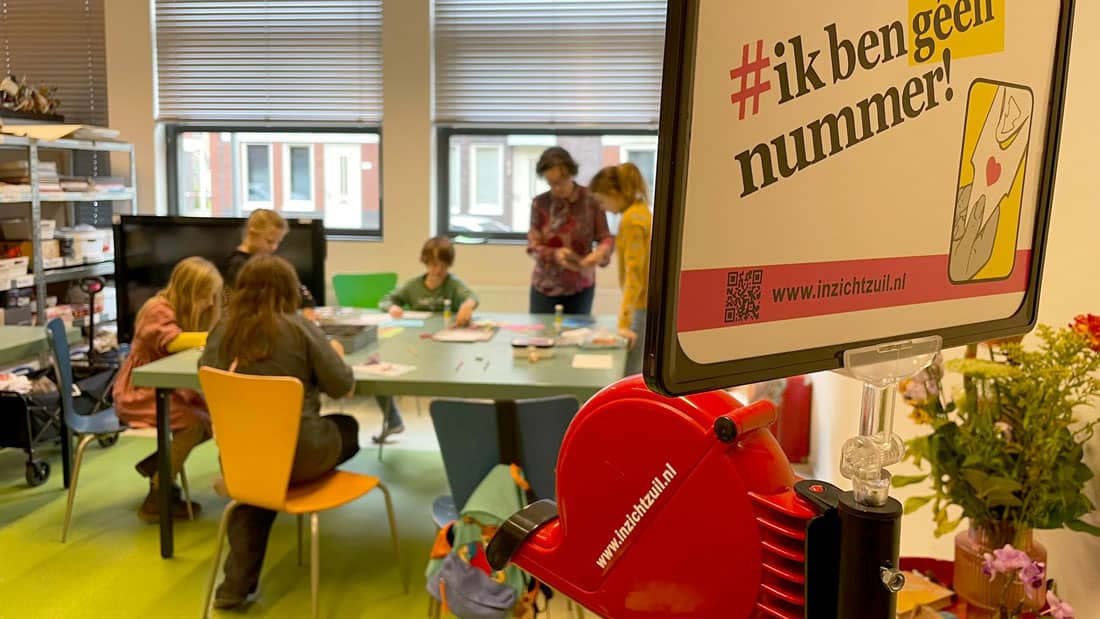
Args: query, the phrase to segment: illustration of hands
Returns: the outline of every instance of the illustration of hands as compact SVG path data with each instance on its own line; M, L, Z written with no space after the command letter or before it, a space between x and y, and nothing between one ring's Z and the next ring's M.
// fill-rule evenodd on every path
M972 279L987 262L991 256L999 220L999 207L995 207L987 220L985 216L986 196L979 197L973 208L969 208L973 185L968 185L959 189L957 196L949 268L951 281L963 281Z
M973 182L958 189L955 210L949 266L951 280L957 282L975 279L979 272L990 262L997 244L998 233L1015 235L1017 229L1011 226L999 231L1001 215L1012 216L1013 209L1004 210L1005 198L1009 196L1024 165L1030 138L1032 114L1032 93L1024 88L997 85L992 103L982 119L982 128L969 160L973 173Z

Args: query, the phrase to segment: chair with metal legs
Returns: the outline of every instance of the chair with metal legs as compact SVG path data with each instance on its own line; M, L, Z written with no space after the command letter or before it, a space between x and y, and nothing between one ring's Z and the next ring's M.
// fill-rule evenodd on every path
M209 615L230 514L240 505L247 504L296 515L298 522L298 558L301 565L303 516L310 517L310 534L312 617L317 618L319 610L319 513L346 504L379 488L384 496L392 543L404 591L408 593L408 577L401 565L392 498L386 486L376 477L335 470L320 478L305 483L290 485L289 480L298 438L304 389L296 378L245 375L204 367L199 369L199 378L213 423L214 439L220 451L225 493L232 499L223 511L204 603L204 618ZM256 441L256 430L264 427L264 441Z
M79 441L73 457L73 466L60 541L65 543L70 525L83 457L88 444L97 439L113 439L129 427L116 416L114 408L105 408L97 411L90 415L80 415L76 413L73 398L73 377L70 353L65 326L61 320L53 319L46 327L47 337L53 357L60 403L68 431ZM192 519L189 487L185 476L181 470L180 475L188 505L189 515ZM61 440L70 440L67 436Z
M513 440L514 444L510 449L525 462L524 473L536 498L555 498L555 470L558 453L567 428L579 409L579 402L573 396L554 396L514 401L515 419L508 423L501 415L500 403L486 400L435 399L430 403L429 412L440 448L451 494L437 497L430 508L431 517L437 529L458 518L461 510L477 486L493 467L504 461L501 451L503 440ZM429 595L429 617L439 618L441 609L440 602ZM570 614L583 619L585 615L582 607L567 598L567 608ZM510 428L502 427L502 422L515 425Z

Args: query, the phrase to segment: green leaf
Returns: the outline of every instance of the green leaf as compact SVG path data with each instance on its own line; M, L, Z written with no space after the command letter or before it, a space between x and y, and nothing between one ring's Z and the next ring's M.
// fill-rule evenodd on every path
M984 499L990 507L996 507L1000 506L1007 507L1019 507L1023 505L1022 501L1012 493L999 490L994 490L984 496Z
M1074 469L1074 481L1083 484L1093 478L1093 473L1090 467L1083 462L1077 462Z
M925 475L911 476L897 475L892 477L892 484L894 488L899 488L923 482L928 478L928 474L923 474Z
M962 471L962 475L967 482L979 495L989 490L989 475L977 469L968 468Z
M964 460L962 464L962 468L968 468L973 467L982 463L984 459L983 455L979 454L969 454Z
M1070 529L1075 531L1087 533L1100 537L1100 527L1087 523L1079 519L1067 522L1065 526Z
M945 520L939 523L934 532L934 536L938 538L950 533L956 530L960 524L963 518L961 517L955 520Z
M919 497L911 497L906 500L903 507L903 513L907 515L916 511L932 500L933 496L921 496Z

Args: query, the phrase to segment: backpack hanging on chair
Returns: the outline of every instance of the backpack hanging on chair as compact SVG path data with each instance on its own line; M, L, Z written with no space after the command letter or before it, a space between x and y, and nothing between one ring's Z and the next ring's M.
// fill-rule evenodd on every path
M540 587L516 567L510 566L501 571L493 571L486 558L485 547L500 525L512 514L527 504L526 494L530 489L518 466L501 464L495 466L471 494L458 519L441 529L433 546L426 572L428 593L441 604L442 616L451 613L461 619L498 619L534 617L536 613L535 600Z

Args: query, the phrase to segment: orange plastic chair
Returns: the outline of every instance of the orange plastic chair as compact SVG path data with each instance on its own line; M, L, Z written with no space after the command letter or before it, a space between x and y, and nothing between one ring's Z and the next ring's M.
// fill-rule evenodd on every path
M388 490L377 477L336 470L321 478L302 484L290 485L289 481L299 433L303 387L296 378L243 375L202 366L199 371L199 380L212 417L215 441L219 449L226 493L232 499L222 513L214 559L205 599L204 618L210 615L213 593L230 515L241 503L298 515L298 561L302 562L302 516L310 515L312 617L318 617L319 603L318 597L319 577L318 513L346 504L378 488L384 493L391 535L404 589L408 593L408 580L401 566L392 499ZM263 441L257 441L256 428L263 428Z

